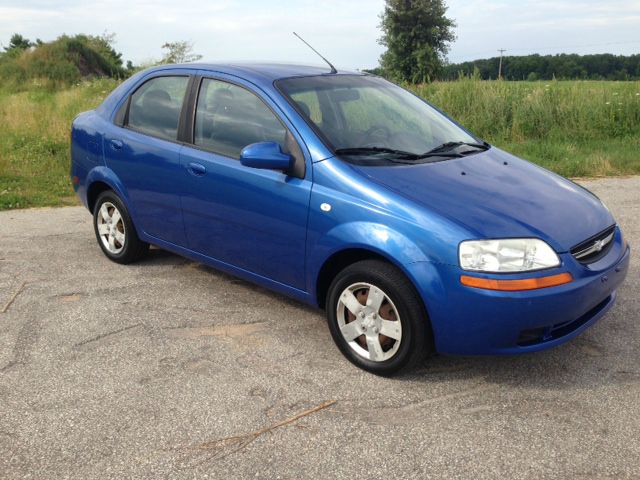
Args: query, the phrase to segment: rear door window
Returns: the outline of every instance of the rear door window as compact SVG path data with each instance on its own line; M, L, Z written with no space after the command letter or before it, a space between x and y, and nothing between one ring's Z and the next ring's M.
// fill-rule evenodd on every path
M183 103L187 88L188 76L167 76L154 78L146 82L132 95L129 108L128 123L129 127L146 134L173 141L177 141L178 126Z
M287 130L280 121L261 99L247 89L222 81L211 79L203 79L198 98L196 114L194 144L208 150L229 157L238 159L243 148L253 143L271 141L279 144L286 150L287 138Z

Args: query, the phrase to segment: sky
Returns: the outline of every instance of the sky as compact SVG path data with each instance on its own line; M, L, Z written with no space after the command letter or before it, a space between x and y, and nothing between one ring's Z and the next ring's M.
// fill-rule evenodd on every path
M379 15L384 7L384 0L114 0L0 0L0 44L7 45L12 34L17 32L32 40L36 38L49 41L64 33L71 35L79 33L98 35L106 32L115 34L115 48L136 65L156 60L162 57L161 46L166 42L186 40L194 44L194 52L203 55L203 61L269 61L317 64L321 61L291 33L295 30L339 68L356 69L375 67L384 48L376 42L380 36ZM627 54L640 53L640 0L447 0L448 16L456 21L457 40L452 43L448 57L453 63L498 55L497 49L506 48L506 55L573 53L602 53Z

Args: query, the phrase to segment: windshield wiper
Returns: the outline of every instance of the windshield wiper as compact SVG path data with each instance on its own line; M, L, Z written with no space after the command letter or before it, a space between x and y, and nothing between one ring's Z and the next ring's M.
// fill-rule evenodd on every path
M355 147L351 148L341 148L335 150L335 154L340 155L361 155L384 154L390 154L401 157L405 159L418 159L419 155L411 152L383 147Z
M489 149L490 145L486 142L482 143L462 142L446 142L422 154L418 155L418 158L425 158L433 156L440 156L446 153L447 155L464 156L465 152L453 152L453 150L461 146L469 146L481 151L485 151Z
M381 155L385 154L393 156L394 159L388 158L386 159L396 163L409 163L420 158L418 154L401 150L397 150L393 148L381 147L355 147L351 148L339 148L335 151L336 155ZM395 159L407 160L409 162L399 162Z
M489 148L488 144L480 144L460 142L449 142L422 154L418 154L411 152L383 147L357 147L336 149L334 154L341 155L358 155L362 156L369 155L378 155L383 154L392 155L397 159L405 160L408 162L395 162L398 163L411 163L423 159L433 157L456 158L463 157L465 152L461 152L448 151L462 145L466 145L475 147L479 149L485 150Z

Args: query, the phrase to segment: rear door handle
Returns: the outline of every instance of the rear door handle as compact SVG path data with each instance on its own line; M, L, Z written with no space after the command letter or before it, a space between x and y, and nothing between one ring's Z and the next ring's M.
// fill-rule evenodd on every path
M123 145L123 142L119 140L116 139L112 139L110 142L112 148L116 150L118 150L122 149Z
M196 176L202 176L206 174L206 169L204 165L198 163L192 162L190 162L187 167L187 170L192 174Z

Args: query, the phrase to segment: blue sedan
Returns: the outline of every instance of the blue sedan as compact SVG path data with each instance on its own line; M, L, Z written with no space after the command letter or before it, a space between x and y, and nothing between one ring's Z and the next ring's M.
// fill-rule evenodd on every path
M358 367L386 376L419 361L431 352L454 354L510 354L535 351L561 344L588 328L611 307L629 266L629 249L611 213L593 194L572 182L487 144L415 95L377 76L309 67L278 65L186 65L161 66L140 72L120 85L97 109L78 115L72 126L72 182L82 202L92 212L96 239L107 258L122 264L140 259L152 244L325 309L331 334L341 352Z

